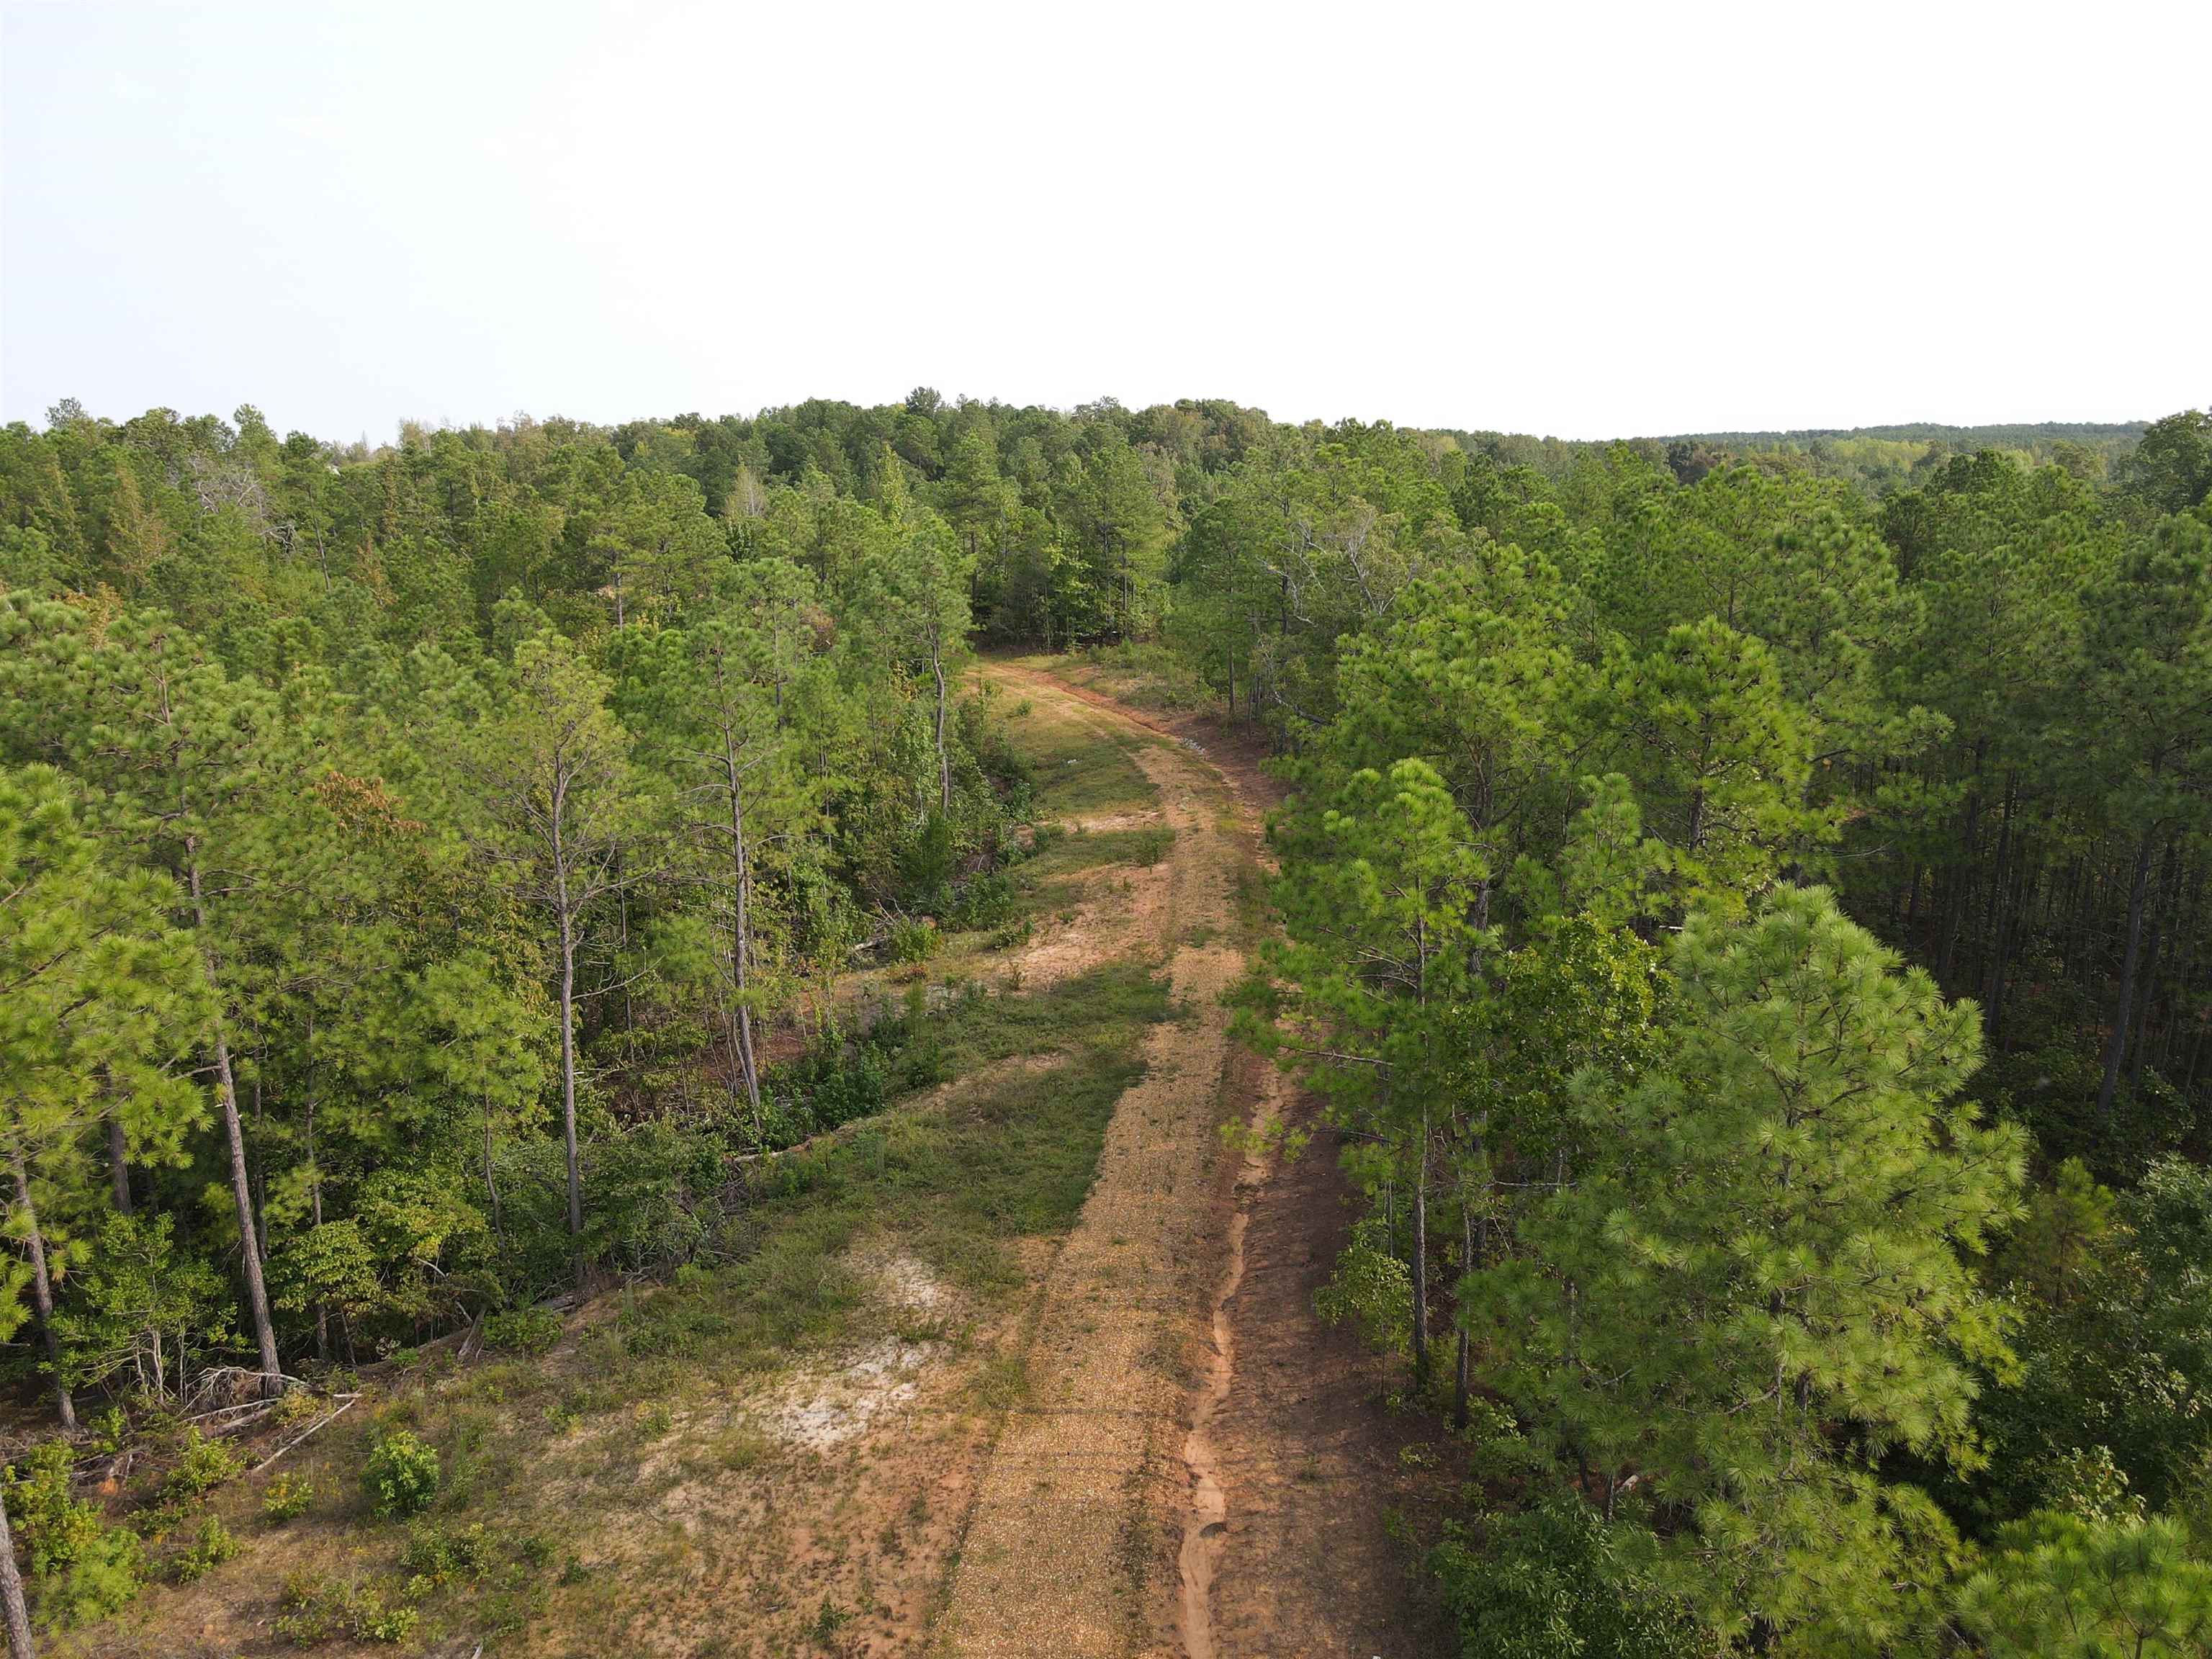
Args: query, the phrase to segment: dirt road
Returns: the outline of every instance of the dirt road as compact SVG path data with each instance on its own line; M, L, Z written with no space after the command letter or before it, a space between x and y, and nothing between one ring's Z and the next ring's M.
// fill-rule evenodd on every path
M1310 1291L1332 1264L1346 1220L1340 1182L1324 1146L1285 1172L1224 1147L1222 1123L1310 1109L1229 1042L1222 995L1246 967L1237 938L1240 890L1259 870L1259 779L1248 765L1219 766L1173 720L1137 713L1027 665L994 663L988 672L1012 694L1153 738L1134 750L1174 833L1166 902L1146 919L1182 1013L1148 1038L1146 1075L1117 1104L1085 1211L1049 1268L1027 1356L1028 1398L1009 1416L985 1472L942 1626L945 1650L963 1656L1176 1656L1194 1659L1339 1655L1396 1658L1449 1650L1383 1530L1382 1515L1398 1498L1408 1431L1376 1405L1388 1377L1376 1361L1314 1319Z

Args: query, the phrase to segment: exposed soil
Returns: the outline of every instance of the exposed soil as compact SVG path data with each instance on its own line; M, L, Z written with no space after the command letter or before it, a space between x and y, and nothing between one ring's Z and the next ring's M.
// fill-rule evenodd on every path
M984 1476L944 1626L949 1651L966 1655L1180 1655L1185 1659L1335 1655L1402 1656L1452 1652L1449 1630L1384 1526L1392 1507L1427 1508L1439 1459L1401 1452L1436 1433L1423 1418L1385 1410L1391 1367L1316 1317L1312 1294L1331 1271L1349 1221L1344 1184L1325 1133L1288 1168L1224 1149L1218 1126L1283 1115L1313 1129L1316 1106L1227 1041L1220 996L1245 965L1232 946L1172 942L1236 933L1236 887L1259 862L1258 812L1280 795L1255 744L1205 716L1144 714L1021 665L999 664L989 672L1037 702L1071 702L1176 740L1139 751L1176 835L1165 904L1145 925L1165 950L1185 1021L1155 1029L1146 1076L1118 1105L1090 1201L1048 1279L1029 1361L1031 1398L1011 1416Z
M1177 944L1186 928L1228 918L1238 872L1251 855L1218 775L1178 746L1148 744L1134 751L1176 835L1162 902L1141 918L1146 942L1166 965L1182 1015L1147 1034L1145 1076L1117 1103L1085 1210L1050 1267L1026 1358L1027 1397L1009 1413L981 1484L943 1627L951 1652L976 1656L1127 1655L1153 1640L1161 1550L1184 1478L1180 1455L1188 1387L1184 1348L1192 1324L1207 1305L1219 1258L1218 1172L1229 1047L1222 996L1243 968L1242 954L1227 944ZM992 672L1037 701L1074 702L1066 688L1035 672L1002 665Z
M1283 1105L1294 1125L1319 1131L1301 1158L1240 1181L1242 1273L1225 1308L1234 1379L1207 1425L1213 1464L1225 1492L1224 1526L1212 1564L1211 1649L1186 1646L1191 1659L1207 1652L1228 1659L1336 1655L1399 1659L1457 1652L1449 1619L1384 1525L1390 1510L1422 1517L1437 1503L1439 1475L1454 1459L1401 1453L1444 1438L1432 1419L1419 1413L1391 1413L1384 1400L1405 1381L1392 1362L1367 1351L1350 1330L1325 1328L1314 1311L1314 1293L1330 1276L1352 1220L1333 1139L1321 1126L1313 1098L1286 1090Z

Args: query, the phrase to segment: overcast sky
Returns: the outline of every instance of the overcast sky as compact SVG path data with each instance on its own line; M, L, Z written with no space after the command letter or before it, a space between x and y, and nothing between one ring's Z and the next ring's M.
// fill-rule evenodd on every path
M1288 419L1351 416L1582 436L1872 423L2148 417L2212 398L2204 78L2212 13L2205 3L1741 5L1130 3L684 4L0 0L0 418L33 421L63 395L118 418L160 404L192 414L256 403L279 429L386 439L398 422L744 412L813 395L887 402L916 385L1027 404L1224 396Z

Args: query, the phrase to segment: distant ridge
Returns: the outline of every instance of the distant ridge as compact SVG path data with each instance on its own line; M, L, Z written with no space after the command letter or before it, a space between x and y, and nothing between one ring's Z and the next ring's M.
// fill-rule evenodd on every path
M1656 434L1656 441L1703 441L1730 446L1800 446L1816 441L1860 439L1919 442L1941 441L1956 448L2018 448L2063 440L2087 443L2139 438L2148 424L2148 421L2104 423L2056 422L1965 426L1920 422L1850 428L1716 432Z

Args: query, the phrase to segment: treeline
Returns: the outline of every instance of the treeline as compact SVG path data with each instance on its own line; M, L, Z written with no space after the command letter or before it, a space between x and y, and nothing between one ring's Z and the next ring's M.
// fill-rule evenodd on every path
M2212 1271L2204 908L2212 877L2212 424L2192 412L2155 424L2109 483L1990 453L1958 458L1886 499L1770 457L1725 460L1690 480L1637 446L1588 452L1554 477L1480 455L1445 465L1408 434L1346 434L1280 471L1247 464L1190 523L1170 626L1188 672L1279 732L1295 793L1275 824L1286 940L1250 989L1244 1029L1326 1088L1372 1207L1324 1304L1409 1358L1468 1434L1478 1509L1431 1555L1474 1654L2205 1652L2212 1634L2212 1333L2201 1291Z
M728 1154L781 1147L882 1100L882 1041L837 1027L826 983L872 950L927 951L938 921L986 921L1024 783L977 698L962 694L975 558L895 460L866 503L822 483L752 480L735 514L717 513L652 442L563 423L423 437L364 459L263 425L152 414L118 426L64 407L44 430L0 433L0 1127L10 1188L8 1314L67 1429L88 1392L174 1402L219 1361L275 1377L306 1361L366 1359L599 1272L642 1272L729 1247Z

